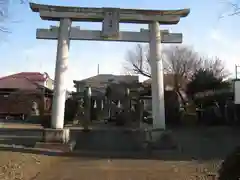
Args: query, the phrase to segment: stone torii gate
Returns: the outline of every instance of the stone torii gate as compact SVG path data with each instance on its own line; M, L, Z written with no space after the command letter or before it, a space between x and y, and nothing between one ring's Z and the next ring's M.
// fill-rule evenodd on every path
M149 43L150 49L150 62L152 77L152 104L153 124L153 128L161 129L165 129L165 118L164 95L163 70L163 63L161 57L160 43L182 43L182 33L170 33L166 30L160 31L159 24L164 25L177 24L180 20L181 17L186 17L190 11L189 9L173 10L144 10L130 9L108 8L87 8L45 5L30 3L30 6L33 12L38 12L42 20L60 21L60 26L58 27L51 26L50 29L37 29L36 39L47 39L58 40L56 65L55 70L55 83L51 124L53 129L63 129L64 123L65 96L66 90L65 79L65 75L68 68L68 62L69 44L70 40L86 40L105 41L140 42ZM94 22L102 22L102 30L100 31L81 30L80 27L71 27L71 21ZM119 30L119 23L149 24L149 29L147 30L141 29L140 32L123 32Z

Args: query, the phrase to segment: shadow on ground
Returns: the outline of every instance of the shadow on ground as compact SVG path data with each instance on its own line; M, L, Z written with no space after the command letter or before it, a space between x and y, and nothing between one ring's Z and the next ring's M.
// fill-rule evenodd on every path
M207 128L202 127L200 128L190 128L172 129L173 136L179 145L178 149L165 151L161 150L156 150L152 151L144 150L136 145L131 140L128 133L121 134L123 133L112 131L107 133L104 131L98 131L87 133L83 133L82 131L74 130L71 131L71 135L76 141L76 146L74 152L65 153L32 148L36 142L40 141L42 136L42 130L34 130L4 129L0 129L0 144L2 144L0 151L5 151L20 152L36 154L43 154L49 156L68 156L92 158L101 158L140 159L151 159L175 161L206 160L223 159L237 147L240 146L240 129L227 127L215 127Z
M27 147L34 147L35 143L41 140L41 139L43 135L43 131L40 129L16 129L12 128L10 129L4 128L0 128L0 144L7 145L21 145Z

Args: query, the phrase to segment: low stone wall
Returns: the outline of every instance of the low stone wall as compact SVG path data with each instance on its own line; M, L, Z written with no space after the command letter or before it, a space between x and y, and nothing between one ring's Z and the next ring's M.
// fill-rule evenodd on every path
M75 149L79 150L102 151L140 151L143 149L142 144L145 135L144 133L139 131L123 130L93 130L89 132L85 132L77 130L72 131L72 133L76 140L76 145Z
M229 127L203 127L199 128L193 127L195 128L181 128L171 129L170 136L161 137L154 142L153 151L157 151L160 150L161 154L164 150L164 155L162 158L172 159L175 158L182 160L191 159L223 159L230 153L238 146L240 146L240 129L233 128ZM134 151L134 152L146 150L144 146L144 141L146 134L140 131L139 132L135 131L120 131L114 130L110 131L102 130L96 130L88 132L81 132L78 130L72 130L71 135L76 138L76 150L93 151L110 151L127 152ZM166 148L167 152L161 144L167 142L167 144L172 146L172 148ZM169 155L168 152L172 152Z
M197 128L181 128L171 129L170 135L155 139L153 150L156 151L164 147L160 143L177 143L172 145L174 151L169 154L165 154L160 158L185 160L194 159L224 159L227 155L233 151L235 147L240 146L240 129L228 127L205 127ZM146 133L142 131L124 130L120 129L106 130L96 129L88 132L84 132L79 128L70 129L70 140L76 140L75 150L105 152L109 151L122 152L140 152L146 150ZM0 144L14 144L32 146L37 142L42 141L44 129L13 129L0 128ZM174 148L177 144L177 149Z

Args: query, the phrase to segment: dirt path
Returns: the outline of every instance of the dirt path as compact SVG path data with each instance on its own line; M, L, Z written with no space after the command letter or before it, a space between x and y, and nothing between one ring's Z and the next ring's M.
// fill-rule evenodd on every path
M37 180L43 180L41 179L50 180L91 180L152 180L178 180L195 179L193 180L202 179L207 179L212 180L211 174L216 172L217 167L212 167L212 165L219 164L219 161L199 163L200 162L189 162L185 161L179 162L175 161L147 160L120 160L115 159L111 160L105 159L97 159L71 158L67 158L69 159L64 159L53 168L52 171L46 171L38 175Z
M57 157L25 153L1 151L0 154L0 179L3 180L72 180L125 180L168 180L205 179L212 180L211 174L217 172L219 161L206 161L202 162L194 161L173 161L151 160L142 160L120 159L107 159L72 157Z

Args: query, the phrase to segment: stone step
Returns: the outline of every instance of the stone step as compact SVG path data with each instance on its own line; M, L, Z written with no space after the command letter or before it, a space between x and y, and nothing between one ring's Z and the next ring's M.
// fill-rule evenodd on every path
M35 144L35 148L47 150L52 150L62 152L72 152L74 150L76 142L75 141L71 141L67 143L59 143L43 142L38 142Z

